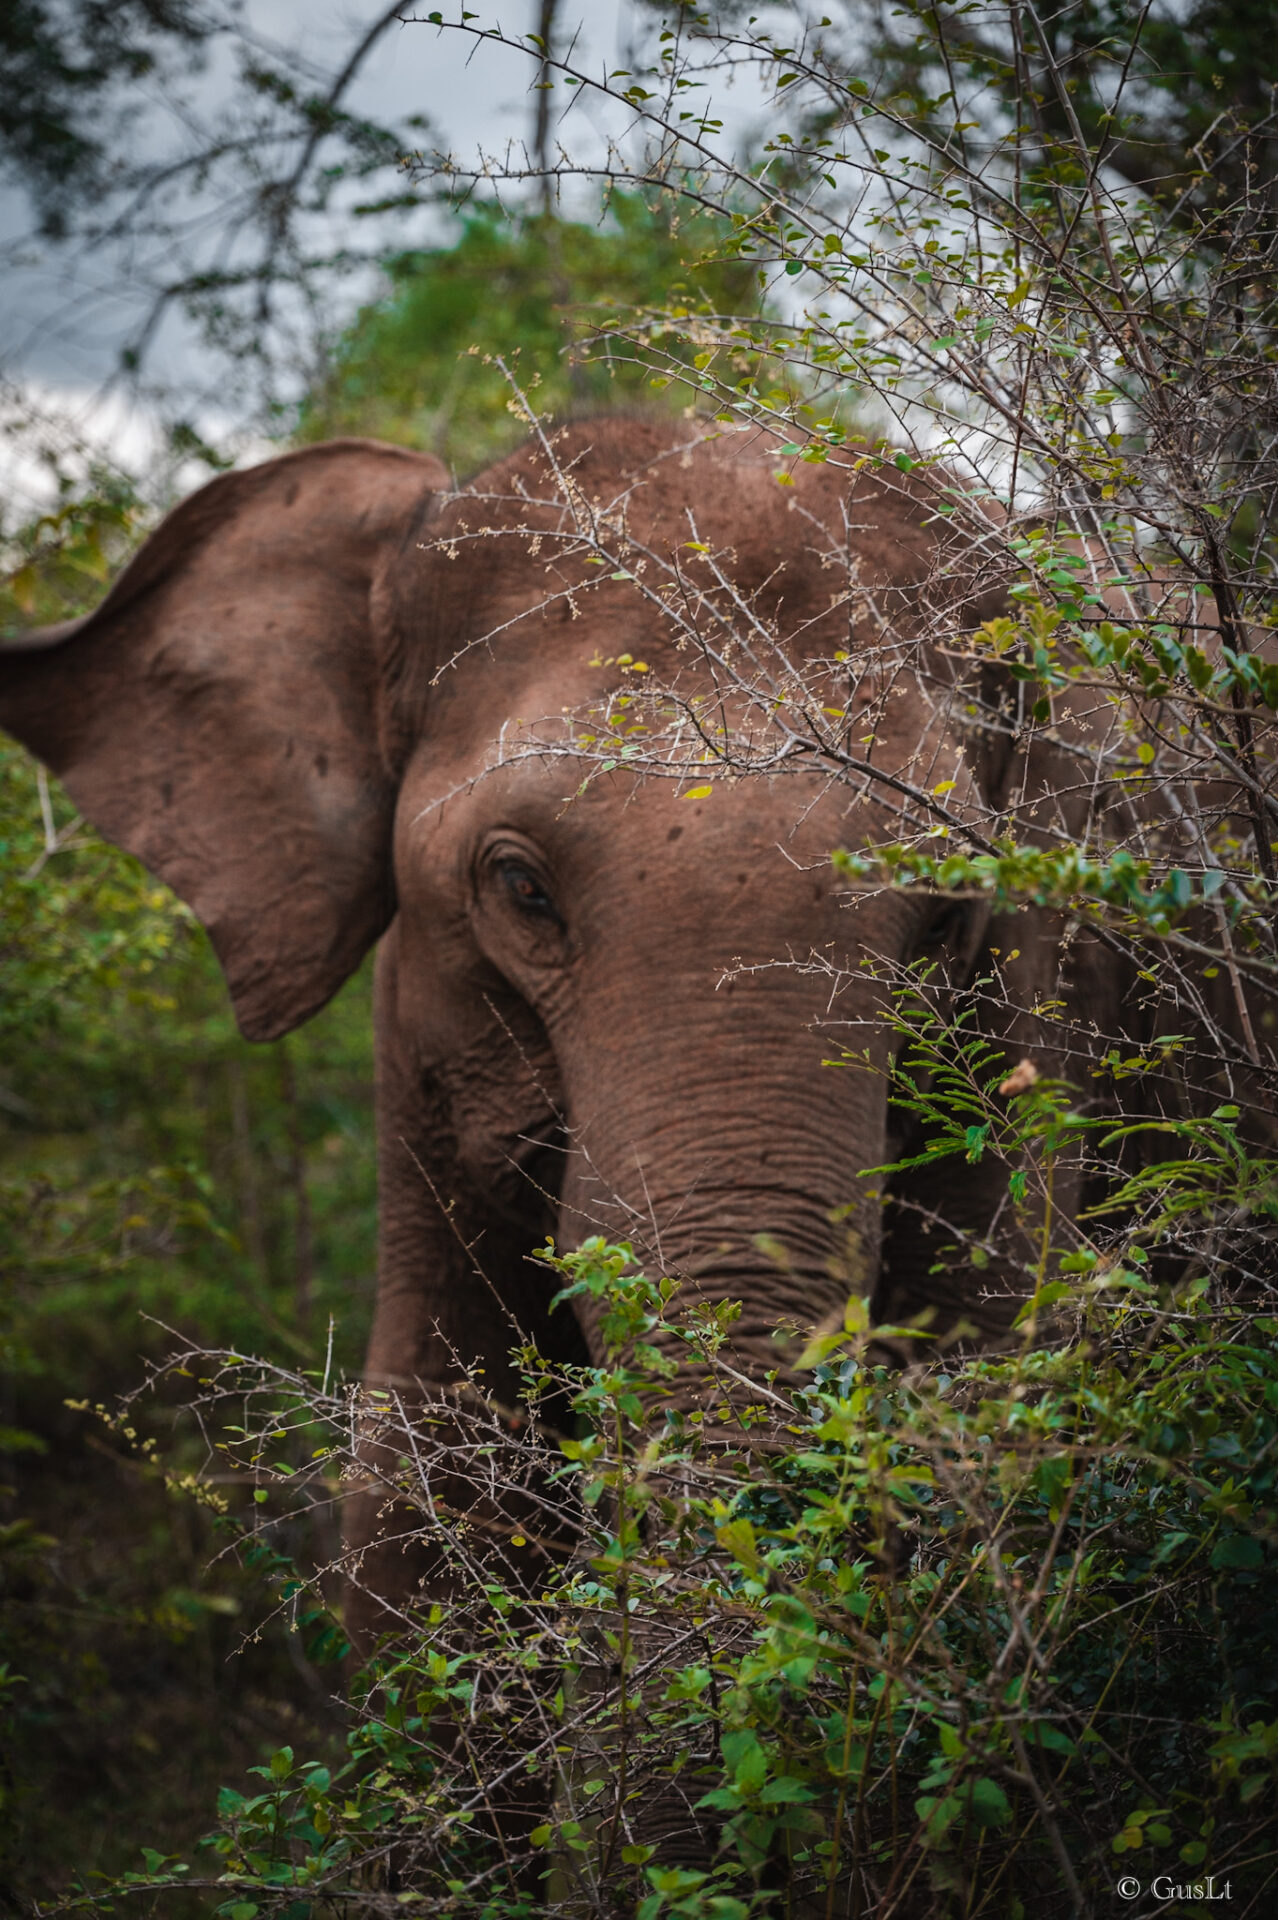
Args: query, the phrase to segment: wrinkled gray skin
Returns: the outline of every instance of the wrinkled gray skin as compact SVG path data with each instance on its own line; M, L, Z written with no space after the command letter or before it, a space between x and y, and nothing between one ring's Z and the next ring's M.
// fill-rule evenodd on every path
M48 763L89 818L177 889L210 930L246 1035L277 1037L323 1005L376 939L377 1096L380 1136L380 1290L367 1367L370 1383L442 1383L476 1360L495 1395L514 1394L509 1355L515 1323L555 1355L599 1352L595 1326L548 1311L551 1283L527 1256L550 1229L569 1245L595 1230L626 1237L711 1299L741 1299L737 1354L748 1368L776 1365L778 1321L808 1328L841 1309L849 1290L874 1291L881 1315L998 1322L973 1273L929 1277L933 1246L908 1208L884 1247L884 1205L864 1173L896 1152L881 1074L822 1066L839 1037L888 1056L861 956L936 957L944 979L970 976L991 934L981 914L914 894L851 894L835 882L828 850L894 832L893 790L832 784L818 771L716 785L710 799L685 800L671 781L602 775L575 798L582 768L526 745L625 682L621 653L692 688L705 680L694 650L681 650L653 595L574 554L563 490L533 446L453 496L436 461L372 443L338 441L217 480L170 515L93 615L0 659L0 719ZM690 538L728 555L741 625L770 621L796 656L853 655L919 630L935 556L920 491L800 463L784 489L768 445L739 433L672 452L672 428L600 421L572 429L556 449L587 508L627 497L630 530L655 556L674 556L694 588L714 585ZM965 750L960 724L904 664L877 728L874 765L929 790L950 779L956 808L999 801L1027 772L1006 742ZM1012 984L1023 1002L1061 985L1052 924L1019 921ZM966 1166L948 1187L935 1173L913 1196L961 1226L983 1227L993 1200ZM1117 1021L1113 972L1078 944L1065 985L1106 1031ZM386 1590L405 1580L403 1561L365 1569ZM851 557L862 593L832 611ZM1013 1058L1036 1038L1024 1018L1007 1037ZM711 610L682 591L678 602L708 631ZM355 1506L352 1540L367 1540L373 1513ZM759 1235L783 1244L784 1266L757 1250Z

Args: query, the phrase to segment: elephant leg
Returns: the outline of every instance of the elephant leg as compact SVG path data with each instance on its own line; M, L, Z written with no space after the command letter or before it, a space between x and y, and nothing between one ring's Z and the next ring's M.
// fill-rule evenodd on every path
M448 1061L425 1061L401 1018L395 930L383 944L378 963L379 1287L355 1448L357 1479L345 1505L346 1625L358 1658L435 1650L465 1657L501 1631L526 1651L527 1631L513 1616L495 1623L484 1590L493 1583L508 1593L537 1592L573 1547L572 1530L545 1464L556 1453L544 1429L557 1410L521 1407L518 1350L530 1344L554 1358L578 1358L584 1350L567 1310L552 1318L548 1305L559 1281L528 1258L552 1224L539 1179L527 1180L515 1157L547 1131L546 1102L517 1080L518 1060L492 1059L468 1105L472 1076ZM494 1783L477 1812L476 1829L535 1898L542 1861L528 1835L547 1818L552 1787L547 1776L513 1764L544 1730L535 1705L555 1684L553 1661L531 1671L493 1640L493 1656L474 1667L478 1691L461 1719L446 1705L432 1718L431 1737L464 1799L478 1780ZM431 1868L407 1842L392 1862L400 1885L411 1889ZM432 1604L443 1603L442 1621L429 1624Z
M577 1653L560 1678L569 1735L559 1766L551 1817L557 1843L545 1889L551 1910L573 1920L599 1920L602 1915L630 1916L647 1889L640 1870L622 1860L624 1848L648 1847L659 1866L706 1869L719 1843L719 1820L696 1804L719 1780L713 1752L707 1752L700 1766L695 1756L672 1778L654 1762L654 1744L662 1744L654 1716L678 1647L686 1654L686 1621L632 1616L626 1628L618 1611L584 1613L576 1623Z

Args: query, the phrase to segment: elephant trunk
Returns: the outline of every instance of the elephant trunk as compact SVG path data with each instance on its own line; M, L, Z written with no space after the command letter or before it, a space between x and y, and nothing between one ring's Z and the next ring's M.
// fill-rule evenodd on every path
M700 1000L674 980L664 1004L649 973L643 1028L619 1016L578 1053L556 1038L573 1145L561 1191L560 1232L567 1246L594 1234L629 1241L647 1272L681 1280L680 1304L740 1302L722 1357L749 1381L794 1366L812 1328L841 1315L849 1295L873 1293L880 1263L881 1180L868 1172L887 1160L887 1069L890 1044L868 984L835 1008L837 1034L856 1046L854 1064L832 1063L828 975L796 969L736 974ZM564 1768L556 1818L585 1822L583 1782L607 1781L623 1805L628 1838L651 1849L660 1866L706 1869L721 1843L720 1816L701 1803L719 1776L712 1755L626 1791L621 1755L619 1630L608 1645L584 1650L573 1683L584 1698L609 1703ZM677 1622L640 1610L629 1621L629 1727L642 1729L651 1704L659 1704L675 1654L669 1642ZM662 1404L690 1411L706 1405L707 1365L676 1340L668 1351L677 1368ZM606 1897L565 1852L554 1881L567 1911L598 1912ZM604 1349L597 1301L587 1298L577 1303L589 1351L600 1362ZM714 1402L736 1399L736 1388L715 1369ZM837 1911L848 1911L848 1886L840 1881ZM828 1888L818 1902L794 1910L825 1913Z
M595 1233L630 1241L646 1269L679 1279L684 1303L741 1303L731 1334L732 1360L750 1374L785 1362L775 1338L778 1328L799 1337L841 1311L849 1294L869 1294L877 1281L881 1232L880 1182L865 1171L883 1163L886 1152L886 1042L881 1033L871 1044L872 1061L833 1065L816 1021L814 982L797 974L783 990L774 974L766 991L751 983L708 1005L702 1026L672 1017L668 1029L674 1047L626 1049L609 1078L613 1096L572 1117L574 1143L561 1196L561 1235L571 1245ZM587 1312L584 1331L593 1353L601 1343Z

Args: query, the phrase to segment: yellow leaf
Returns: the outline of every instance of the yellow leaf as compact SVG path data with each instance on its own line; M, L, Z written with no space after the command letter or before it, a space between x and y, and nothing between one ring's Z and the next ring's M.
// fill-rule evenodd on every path
M711 783L687 790L681 797L685 799L699 799L709 797L713 790Z

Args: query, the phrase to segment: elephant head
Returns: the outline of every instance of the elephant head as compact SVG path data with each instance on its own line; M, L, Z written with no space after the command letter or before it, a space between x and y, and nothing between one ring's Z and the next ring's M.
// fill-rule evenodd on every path
M741 1300L738 1346L747 1368L777 1364L776 1324L808 1326L875 1285L897 1313L927 1304L929 1253L903 1232L884 1259L882 1196L862 1174L892 1158L880 985L862 962L935 956L948 979L967 976L988 933L979 909L919 893L838 885L829 850L973 816L1010 779L1007 751L970 750L966 687L928 636L970 619L974 587L949 579L929 486L888 466L856 473L781 459L761 435L603 420L530 445L458 492L435 460L359 440L320 445L214 481L168 516L92 615L5 651L0 661L0 719L62 778L84 814L176 889L210 931L245 1035L269 1040L317 1011L379 939L376 993L381 1269L369 1378L437 1384L477 1361L497 1395L514 1389L507 1355L519 1331L561 1354L597 1350L597 1328L550 1312L551 1283L527 1256L551 1229L568 1245L594 1230L627 1237L710 1300ZM1032 989L1055 982L1056 948L1022 939ZM823 687L845 750L838 766L819 749ZM832 1031L864 1055L862 1070L827 1065ZM985 1200L974 1186L952 1198L975 1221ZM941 1304L975 1314L976 1295Z

